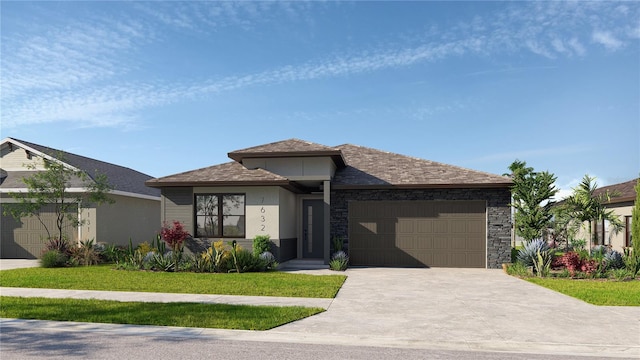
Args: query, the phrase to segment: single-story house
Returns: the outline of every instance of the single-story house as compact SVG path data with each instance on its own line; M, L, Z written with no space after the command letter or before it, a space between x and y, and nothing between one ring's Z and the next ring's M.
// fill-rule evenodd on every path
M145 184L162 190L161 218L166 222L181 221L195 238L190 241L204 247L213 241L234 239L251 250L251 240L257 235L269 235L273 242L273 252L280 262L295 259L322 259L327 264L333 251L332 239L343 238L352 265L410 267L462 267L497 268L510 260L511 216L509 205L511 180L505 177L350 144L331 147L296 139L291 139L230 152L231 162L150 180Z
M91 179L98 174L104 174L113 188L109 195L116 203L78 209L78 217L84 224L78 227L66 226L66 236L74 243L85 240L93 239L97 242L102 242L112 244L127 245L130 238L134 244L153 240L160 229L160 190L145 186L145 182L153 177L128 168L12 138L5 138L0 144L0 210L2 214L0 236L0 258L36 258L41 254L47 235L46 230L35 217L24 217L18 221L10 215L4 215L4 209L7 204L16 201L8 194L27 191L22 178L28 177L38 171L44 170L44 160L61 162L58 157L64 160L64 164L72 169L82 171ZM57 229L54 208L50 205L45 205L41 212L41 218L50 230ZM66 190L71 193L85 191L81 179L71 179L72 187Z
M609 245L614 249L620 251L625 247L631 247L631 234L632 210L635 204L636 196L635 186L637 185L638 178L629 181L599 188L594 192L594 196L600 196L607 192L618 196L611 197L609 201L604 204L605 208L613 210L614 214L618 216L624 226L623 230L617 233L612 232L608 221L595 222L593 225L594 245Z

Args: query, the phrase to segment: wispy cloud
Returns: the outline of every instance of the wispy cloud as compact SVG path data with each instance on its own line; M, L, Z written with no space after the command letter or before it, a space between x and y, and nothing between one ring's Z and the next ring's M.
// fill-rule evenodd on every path
M145 46L165 36L165 27L184 33L215 33L218 28L233 27L250 31L257 25L276 21L311 22L315 10L327 4L267 2L156 2L152 3L133 3L130 8L134 13L77 18L43 32L10 33L2 31L2 123L5 128L34 124L57 122L69 122L85 126L114 126L131 125L140 120L140 111L194 98L250 87L290 83L335 77L344 77L465 56L491 56L523 52L530 52L546 58L585 56L591 51L590 44L602 45L609 51L620 51L630 41L637 41L640 31L637 25L640 7L632 3L621 6L592 2L547 2L511 3L506 9L438 29L434 27L412 38L391 42L382 47L378 44L361 44L359 48L297 63L287 64L251 73L237 74L222 78L177 82L159 77L150 81L134 80L136 72L144 65L134 55ZM527 153L494 155L495 160L536 155L538 150Z
M621 40L617 39L611 32L607 31L595 31L592 36L593 41L597 43L602 45L609 50L617 50L625 44Z

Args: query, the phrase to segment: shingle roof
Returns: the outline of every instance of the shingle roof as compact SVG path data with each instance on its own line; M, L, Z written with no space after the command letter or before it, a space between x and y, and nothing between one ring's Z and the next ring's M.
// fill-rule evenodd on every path
M149 186L157 187L168 186L203 186L226 185L253 185L276 184L284 185L289 184L289 180L282 176L275 174L263 169L248 169L238 162L230 162L222 164L203 168L150 180L145 183Z
M607 191L611 194L616 194L617 192L618 196L612 197L610 203L617 203L630 201L634 201L636 197L635 185L637 184L638 178L625 182L611 185L599 188L594 191L594 195L599 196L597 195L603 194Z
M271 143L229 152L228 155L231 159L241 163L243 159L248 158L283 157L300 157L323 156L330 156L339 168L344 166L344 159L339 149L334 148L319 144L294 138L286 140Z
M333 147L329 147L296 139L282 141L231 152L229 156L237 161L190 171L147 181L147 185L155 187L174 186L267 185L293 186L295 184L286 178L263 169L248 169L239 162L244 158L249 157L306 156L331 156L338 154L345 164L336 171L332 184L334 188L394 187L506 187L511 185L511 179L502 176L476 171L431 161L349 144Z
M132 169L113 164L90 158L67 152L58 150L29 142L12 138L6 138L14 141L17 146L21 144L39 152L55 158L61 153L64 157L64 162L78 169L83 171L92 178L99 174L103 174L107 176L109 183L113 186L114 190L136 194L156 197L160 197L160 190L145 186L145 181L152 179L153 177Z
M338 170L331 185L336 188L345 187L360 187L365 186L378 187L382 186L407 187L450 187L454 186L475 187L484 187L488 186L505 187L511 185L511 180L506 177L477 171L403 155L350 144L346 144L335 147L342 151L347 163L347 167Z

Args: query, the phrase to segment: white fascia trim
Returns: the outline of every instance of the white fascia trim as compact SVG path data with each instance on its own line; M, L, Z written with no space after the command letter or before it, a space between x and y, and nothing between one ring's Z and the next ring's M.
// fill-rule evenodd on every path
M113 190L108 193L110 194L128 197L145 199L150 200L160 201L161 197L142 194L132 193L123 191ZM25 193L29 190L25 188L19 188L15 189L0 189L0 193ZM74 193L81 193L86 192L86 188L68 188L65 192Z
M162 197L158 196L154 196L141 194L134 193L115 190L113 190L109 192L110 194L123 196L143 199L160 201Z
M2 144L11 142L26 150L27 150L36 155L51 161L62 164L64 166L75 171L80 171L84 172L82 170L70 165L67 163L59 160L51 156L41 152L26 145L14 139L11 139L7 138L2 141Z

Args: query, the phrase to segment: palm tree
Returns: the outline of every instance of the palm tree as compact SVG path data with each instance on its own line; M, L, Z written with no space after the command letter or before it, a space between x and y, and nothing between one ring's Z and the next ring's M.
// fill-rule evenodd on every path
M578 220L583 223L587 221L589 232L589 249L591 252L591 245L593 241L593 229L592 225L594 221L609 221L612 232L617 233L624 228L622 223L618 216L611 210L605 208L604 203L610 201L611 197L618 196L607 191L601 194L596 195L597 184L594 178L586 174L579 185L573 189L573 193L566 201L570 213Z

